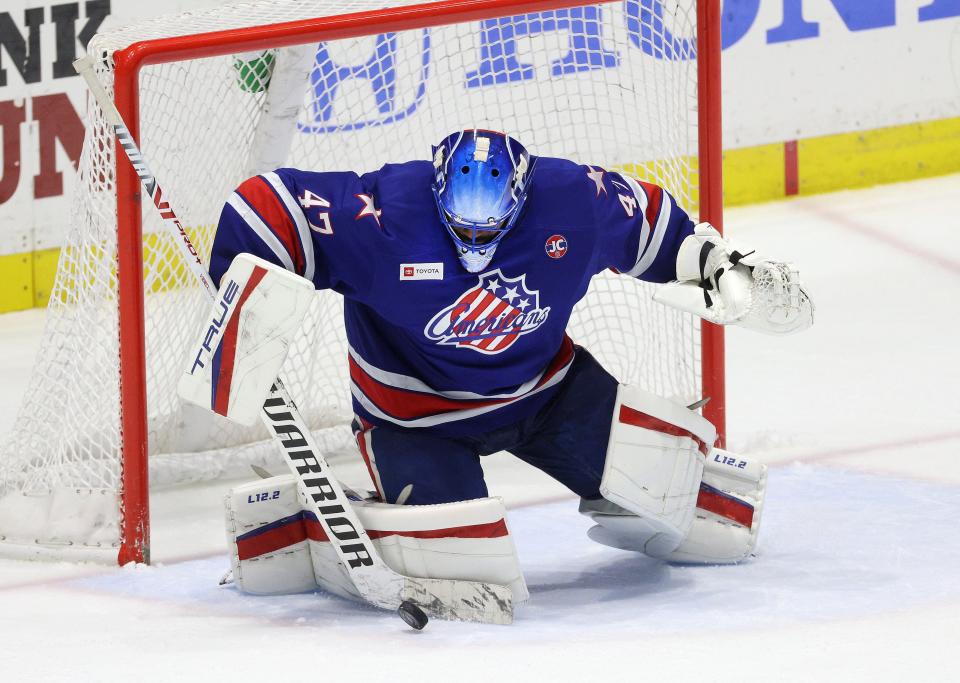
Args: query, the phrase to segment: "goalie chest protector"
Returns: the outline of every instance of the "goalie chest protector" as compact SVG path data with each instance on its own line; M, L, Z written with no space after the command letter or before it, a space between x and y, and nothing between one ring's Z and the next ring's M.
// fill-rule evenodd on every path
M657 282L674 278L676 249L693 225L662 189L626 179L616 173L553 158L537 158L525 213L499 246L492 262L483 273L469 273L460 265L452 242L439 218L431 190L433 165L425 160L394 164L364 175L282 169L246 180L231 196L221 215L211 259L211 273L218 282L236 253L249 252L284 266L311 280L318 289L332 289L345 297L344 314L355 412L372 423L422 428L449 435L478 433L522 419L546 404L569 367L575 350L565 331L574 305L584 296L592 276L608 267Z

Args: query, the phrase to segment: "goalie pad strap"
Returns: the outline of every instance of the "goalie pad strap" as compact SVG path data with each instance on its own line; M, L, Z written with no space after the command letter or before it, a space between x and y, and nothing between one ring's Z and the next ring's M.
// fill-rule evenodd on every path
M737 266L740 262L742 260L755 254L755 250L750 251L745 254L740 252L736 250L732 250L729 260L733 266Z

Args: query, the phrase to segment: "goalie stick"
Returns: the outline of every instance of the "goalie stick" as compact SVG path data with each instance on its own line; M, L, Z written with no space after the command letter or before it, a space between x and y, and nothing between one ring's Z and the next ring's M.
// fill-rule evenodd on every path
M509 587L489 583L448 579L428 579L405 576L394 571L381 558L281 381L277 377L264 404L261 416L266 426L275 437L306 499L310 513L316 516L361 597L375 606L398 611L401 617L414 628L422 628L426 621L419 608L436 617L499 624L512 624L513 596ZM89 55L74 61L74 68L84 79L145 189L162 217L165 228L173 235L181 257L212 300L217 292L200 256L167 199L115 105L94 73L94 61Z

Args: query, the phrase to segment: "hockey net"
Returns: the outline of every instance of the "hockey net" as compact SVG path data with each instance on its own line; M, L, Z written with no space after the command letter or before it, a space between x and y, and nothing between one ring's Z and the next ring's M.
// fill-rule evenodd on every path
M163 58L139 71L139 117L127 122L192 240L206 258L220 210L230 191L248 176L284 165L320 170L370 171L387 162L429 158L430 146L457 129L477 127L511 132L533 152L621 170L664 185L693 216L698 212L696 0L628 0L624 3L576 6L551 2L474 1L480 19L444 25L413 18L400 30L384 30L377 17L412 3L378 0L277 0L231 6L133 25L94 37L89 47L108 93L115 87L114 57L139 40L188 54L193 35L217 33L199 40L204 57ZM113 135L96 106L91 103L69 231L65 239L35 373L12 434L0 447L0 547L97 551L115 558L122 542L146 545L129 530L134 493L123 473L147 453L151 486L208 480L244 472L252 462L280 470L280 457L262 428L242 429L181 405L175 389L188 345L208 307L148 201L142 207L143 314L125 304L139 292L121 296L123 269L131 267L117 240L137 229L118 207L117 179L127 161L117 158ZM690 318L651 302L647 284L610 273L597 277L570 324L571 338L590 349L617 378L690 403L702 396L700 327ZM330 292L319 292L302 335L296 342L282 376L325 450L335 459L354 457L348 424L351 417L341 299ZM358 14L368 35L327 40L299 27L314 18ZM136 380L120 362L120 348L139 336L145 349L145 400L120 397ZM123 415L145 414L147 443L130 445ZM251 51L247 27L277 26L278 44L263 40ZM141 557L128 547L120 559Z

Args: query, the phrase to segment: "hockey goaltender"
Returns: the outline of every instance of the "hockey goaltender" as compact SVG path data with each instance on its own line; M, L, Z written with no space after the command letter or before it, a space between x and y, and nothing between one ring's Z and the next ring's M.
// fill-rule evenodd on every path
M696 225L665 189L616 172L557 158L535 157L508 134L469 129L451 134L433 148L432 160L390 164L368 174L281 169L247 179L229 196L219 221L209 269L221 292L179 387L184 398L242 423L256 420L315 289L331 289L343 295L355 437L375 491L350 495L354 512L323 518L322 495L308 500L297 488L311 468L239 486L227 499L234 583L255 595L299 592L320 586L337 594L369 599L369 587L357 572L376 553L396 575L509 586L514 603L529 597L500 498L489 497L479 458L503 450L542 470L581 497L580 511L597 523L587 533L600 543L682 563L736 563L755 551L766 483L766 467L715 447L716 429L691 407L619 382L565 332L573 307L584 295L592 277L605 269L661 285L654 299L711 321L779 334L800 331L812 323L814 309L793 267L730 243L708 224ZM289 451L305 438L298 430L276 430Z

